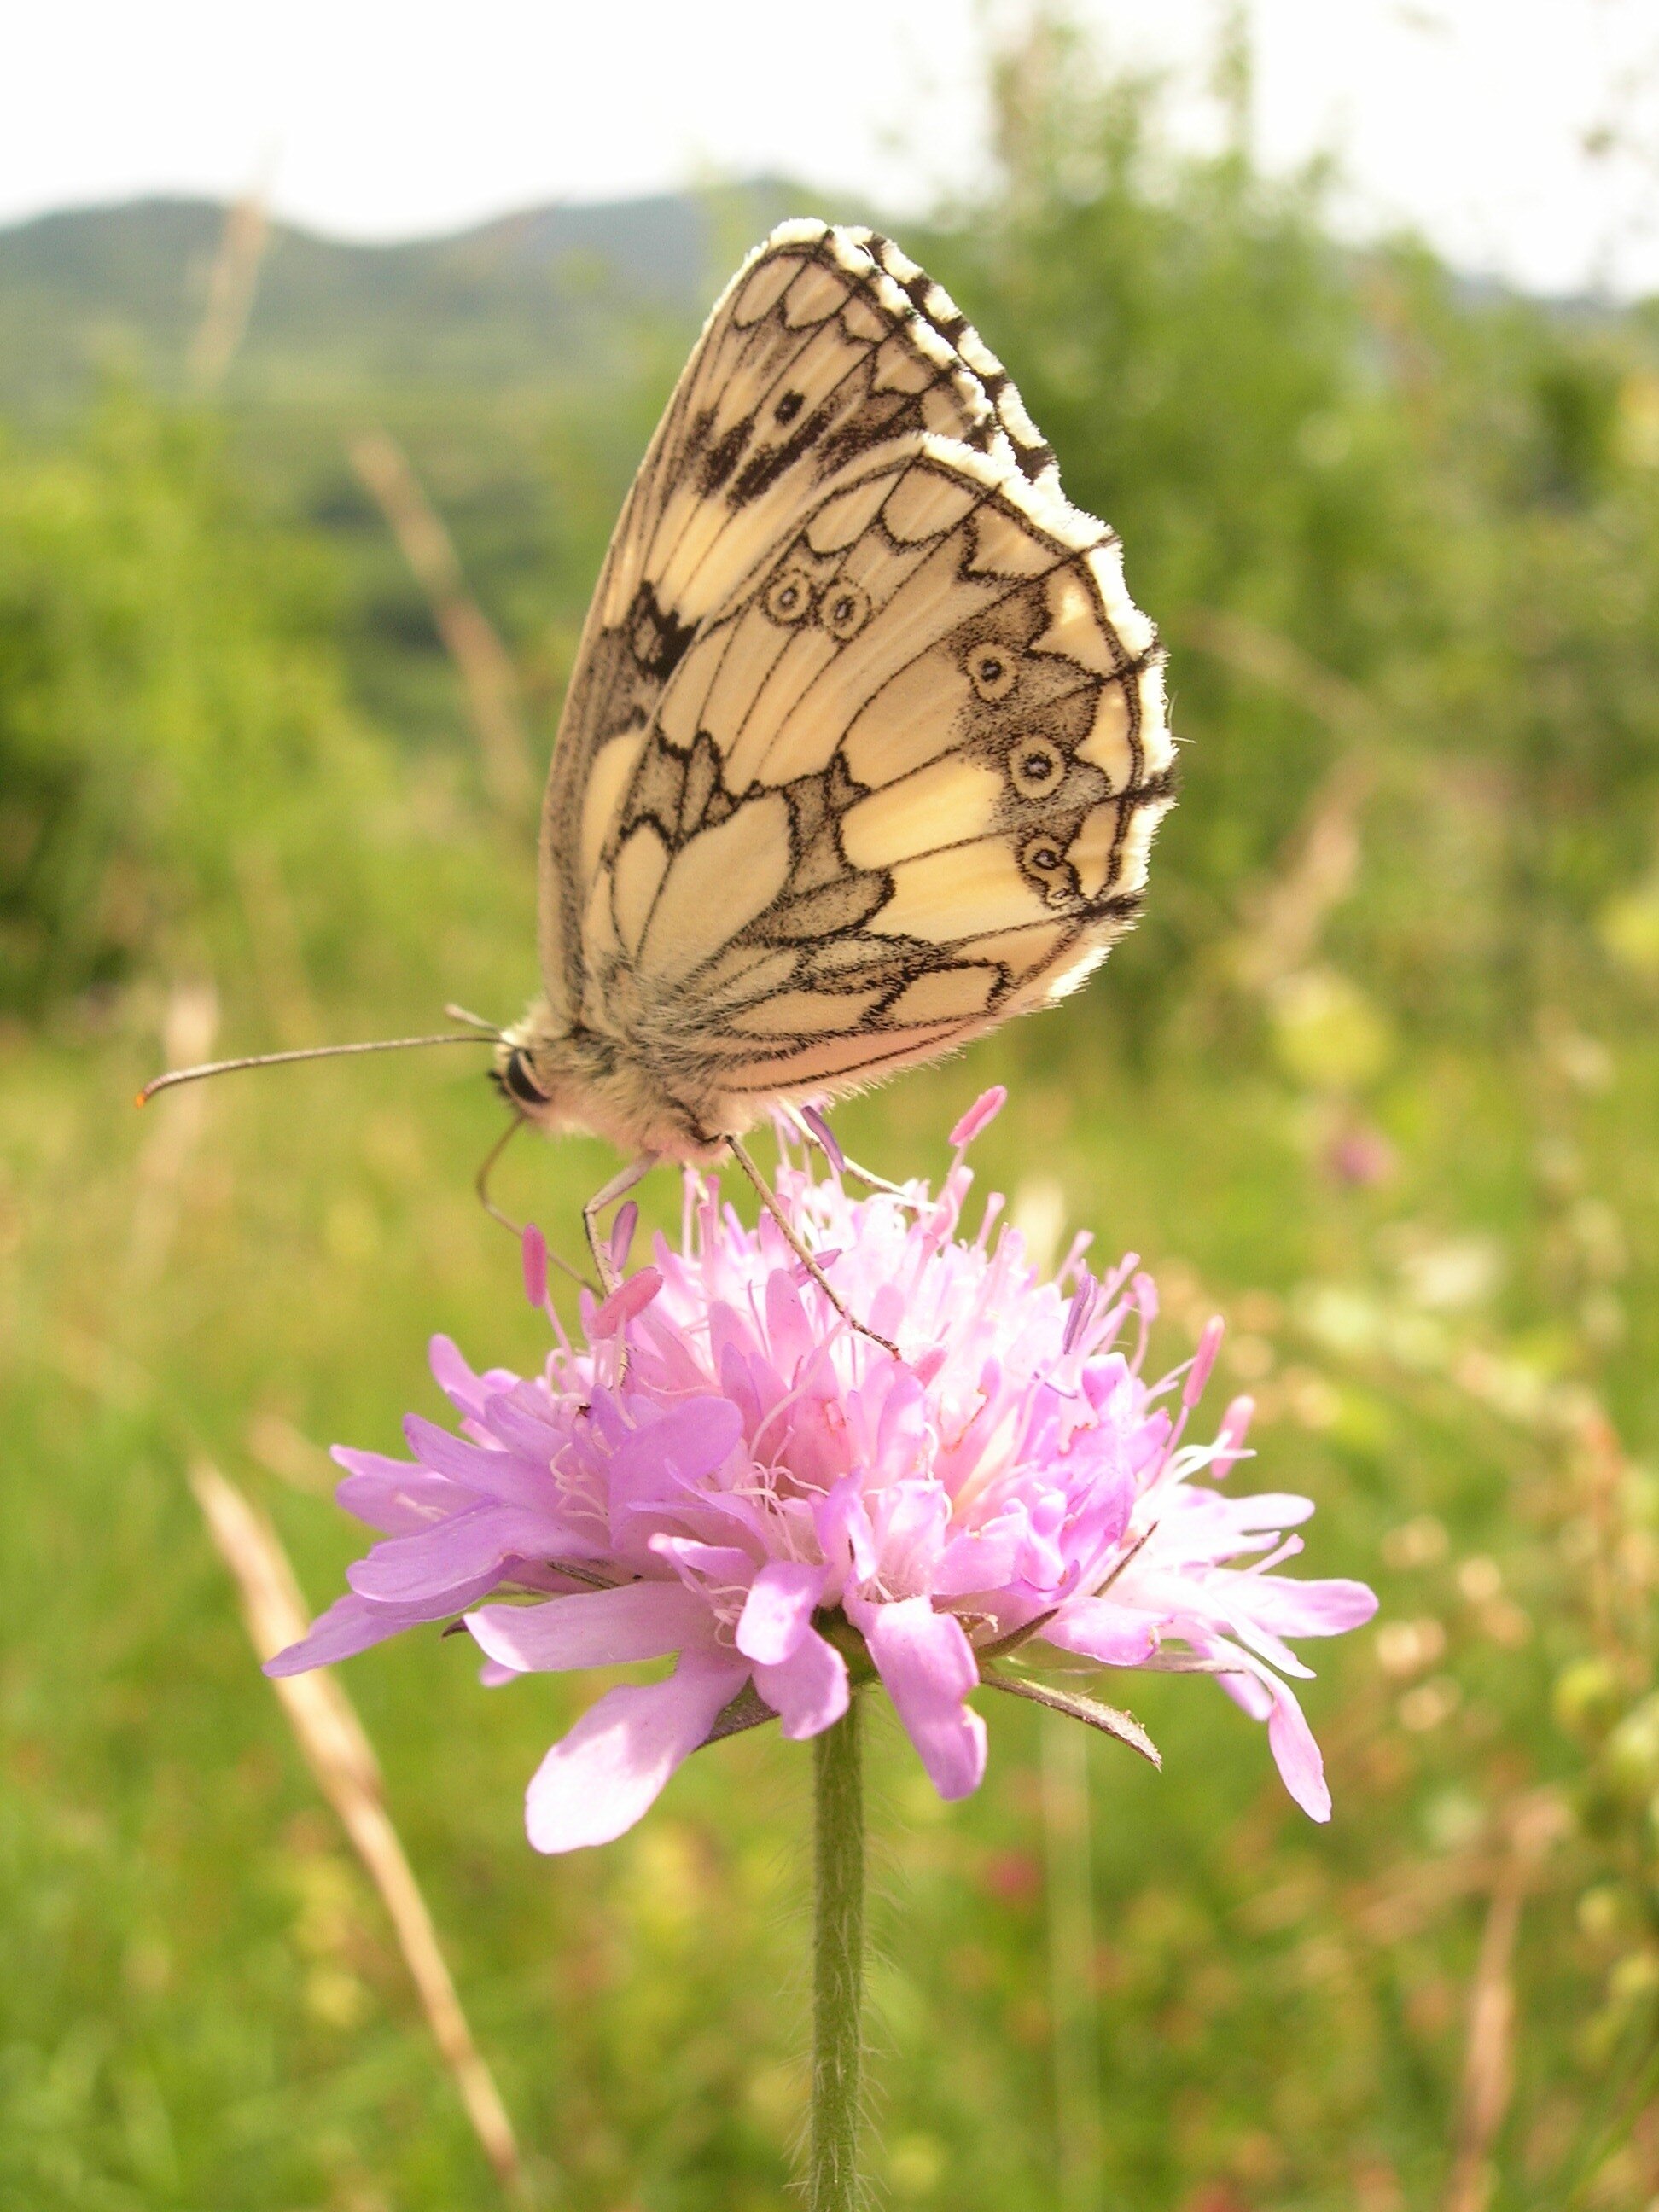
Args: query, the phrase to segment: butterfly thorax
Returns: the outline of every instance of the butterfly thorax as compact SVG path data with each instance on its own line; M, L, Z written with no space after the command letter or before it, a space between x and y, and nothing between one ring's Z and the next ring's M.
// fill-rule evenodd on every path
M665 1087L660 1070L651 1067L623 1038L560 1023L544 998L535 1000L520 1022L503 1032L495 1056L494 1079L520 1116L550 1134L580 1130L604 1137L630 1158L646 1152L690 1163L710 1162L720 1154L730 1115L709 1112L713 1102L678 1098Z

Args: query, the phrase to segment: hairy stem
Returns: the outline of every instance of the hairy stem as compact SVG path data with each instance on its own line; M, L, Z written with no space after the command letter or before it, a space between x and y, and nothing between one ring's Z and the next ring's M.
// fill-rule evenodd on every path
M854 2212L860 2201L858 2143L860 2115L864 1959L865 1841L859 1692L855 1691L844 1718L814 1739L816 1894L814 1949L812 2080L807 2212Z

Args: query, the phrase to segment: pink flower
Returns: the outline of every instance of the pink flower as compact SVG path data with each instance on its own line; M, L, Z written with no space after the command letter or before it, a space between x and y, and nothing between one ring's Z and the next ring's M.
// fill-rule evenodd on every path
M287 1674L355 1653L404 1628L460 1614L486 1656L485 1678L678 1656L671 1678L609 1690L546 1756L527 1793L530 1840L550 1852L611 1840L642 1816L680 1762L710 1737L775 1713L788 1738L813 1736L846 1711L852 1670L878 1675L939 1794L961 1798L982 1779L987 1729L968 1698L1017 1644L1043 1644L1106 1667L1211 1670L1267 1735L1289 1792L1317 1820L1330 1814L1319 1752L1285 1677L1309 1674L1285 1639L1337 1633L1368 1620L1376 1601L1362 1584L1280 1577L1311 1502L1280 1493L1230 1498L1212 1486L1243 1456L1249 1401L1235 1401L1209 1445L1182 1442L1220 1334L1213 1323L1189 1367L1149 1385L1140 1373L1157 1293L1131 1258L1103 1281L1083 1266L1080 1238L1057 1282L1041 1280L993 1196L975 1237L957 1234L971 1179L963 1153L1000 1102L988 1097L958 1123L957 1156L937 1199L921 1184L854 1201L834 1170L820 1182L786 1156L779 1198L851 1311L902 1349L899 1360L841 1321L767 1218L750 1231L702 1180L688 1176L684 1233L584 1318L587 1349L558 1340L540 1376L472 1370L446 1338L433 1342L432 1369L459 1417L459 1433L410 1414L404 1425L413 1462L341 1449L340 1502L384 1538L348 1571L349 1591L268 1671ZM529 1233L525 1271L533 1299L545 1304L544 1247Z

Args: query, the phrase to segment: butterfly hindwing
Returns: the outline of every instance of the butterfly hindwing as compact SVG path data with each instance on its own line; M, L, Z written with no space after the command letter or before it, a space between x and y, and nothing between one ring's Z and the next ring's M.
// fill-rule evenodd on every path
M1079 981L1135 913L1152 830L1170 799L1170 757L1155 633L1127 598L1115 539L1063 500L1054 464L999 364L915 264L873 234L789 224L750 258L711 317L635 483L595 597L550 779L543 844L543 957L550 997L574 1025L616 1041L671 1094L702 1106L844 1087L939 1051Z

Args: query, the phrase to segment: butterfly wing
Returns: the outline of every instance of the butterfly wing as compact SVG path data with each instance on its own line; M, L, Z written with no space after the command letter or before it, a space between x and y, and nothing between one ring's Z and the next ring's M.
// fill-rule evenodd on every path
M635 482L594 597L550 779L542 844L542 966L554 1015L615 1048L707 1127L743 1126L761 1100L842 1089L937 1054L1079 982L1138 911L1152 834L1173 794L1156 633L1127 599L1113 534L1065 501L1053 461L1005 374L939 288L886 240L804 222L783 226L745 264L711 316Z

